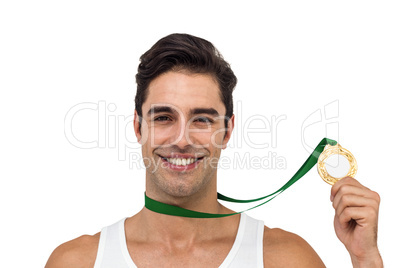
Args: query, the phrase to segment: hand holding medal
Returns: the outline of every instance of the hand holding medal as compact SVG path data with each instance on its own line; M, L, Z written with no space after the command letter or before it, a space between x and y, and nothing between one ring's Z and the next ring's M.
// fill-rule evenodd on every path
M324 181L332 185L331 192L331 197L332 205L335 211L334 224L336 234L340 241L344 244L352 259L353 267L383 267L383 263L377 245L378 214L380 201L379 194L373 191L359 183L354 177L357 171L357 164L355 159L349 151L341 147L339 144L333 145L327 144L317 162L318 173ZM330 175L326 167L331 157L338 157L336 167L342 169L341 159L348 161L349 167L347 174L343 174L339 176Z

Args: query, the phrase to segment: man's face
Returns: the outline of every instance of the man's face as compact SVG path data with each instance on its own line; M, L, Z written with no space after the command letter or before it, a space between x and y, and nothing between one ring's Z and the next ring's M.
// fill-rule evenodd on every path
M225 107L220 98L219 86L211 76L206 74L193 74L185 72L167 72L154 79L149 85L147 98L142 107L143 116L140 131L137 113L134 124L137 137L142 144L142 152L147 172L147 191L151 189L160 190L172 196L189 196L202 190L207 190L209 185L215 184L217 164L220 155L221 149L225 148L233 128L233 116L229 120L227 130L224 123Z

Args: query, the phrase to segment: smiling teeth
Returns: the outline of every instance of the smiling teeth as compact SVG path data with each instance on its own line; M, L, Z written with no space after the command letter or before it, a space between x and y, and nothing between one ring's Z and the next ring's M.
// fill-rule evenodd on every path
M176 165L183 165L181 166L187 165L191 163L194 163L195 161L195 159L193 158L166 158L169 163Z

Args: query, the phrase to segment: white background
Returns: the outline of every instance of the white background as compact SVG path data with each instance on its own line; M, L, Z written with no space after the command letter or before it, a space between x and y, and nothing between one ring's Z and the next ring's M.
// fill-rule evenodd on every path
M401 233L400 193L401 179L399 170L402 109L397 91L401 90L402 56L402 10L399 1L270 1L266 3L254 1L117 1L3 1L0 5L0 103L1 129L0 196L1 212L0 267L43 267L55 247L82 234L92 234L124 217L133 215L143 207L144 169L130 168L129 161L119 158L119 152L140 153L139 149L119 150L113 143L133 141L134 137L129 121L134 109L135 77L139 56L160 38L174 32L189 33L212 41L231 64L239 80L234 94L237 138L223 154L227 158L247 153L263 157L269 150L286 159L286 169L223 169L218 172L220 193L237 198L253 198L271 193L292 176L309 154L309 147L314 147L325 135L336 140L355 155L359 168L356 178L381 194L382 199L379 226L379 247L386 265L391 268L399 264ZM267 205L249 212L251 216L264 220L269 227L279 227L298 234L309 242L329 267L351 267L347 252L337 239L332 227L333 211L330 201L330 186L322 181L314 168L300 181ZM106 111L110 124L103 120L99 132L97 110L76 114L72 128L79 139L89 141L108 136L108 141L92 149L77 148L65 137L65 118L71 108L80 103L103 103L116 110ZM266 149L254 149L244 142L243 129L246 119L257 115L263 116L271 120L272 116L287 116L277 126L276 131L250 134L249 139L257 144L270 143ZM265 127L262 120L252 127ZM321 112L322 119L311 124ZM125 122L116 127L119 117ZM326 113L334 117L326 120ZM234 209L243 208L227 204Z

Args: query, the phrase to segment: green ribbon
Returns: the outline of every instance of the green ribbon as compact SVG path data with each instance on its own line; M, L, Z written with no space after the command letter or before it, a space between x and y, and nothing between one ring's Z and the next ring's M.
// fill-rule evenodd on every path
M257 205L243 211L227 214L216 214L200 212L194 211L171 205L167 204L154 200L150 198L145 194L145 207L150 210L158 213L176 216L195 218L217 218L230 216L238 214L258 207L270 201L280 194L292 185L301 178L317 163L319 155L321 154L327 144L334 145L338 143L335 141L324 137L311 154L299 169L287 183L286 183L279 189L273 193L259 198L246 200L241 200L228 197L221 194L217 192L217 198L221 200L230 202L239 203L247 203L259 201L264 199L269 198L269 199Z

